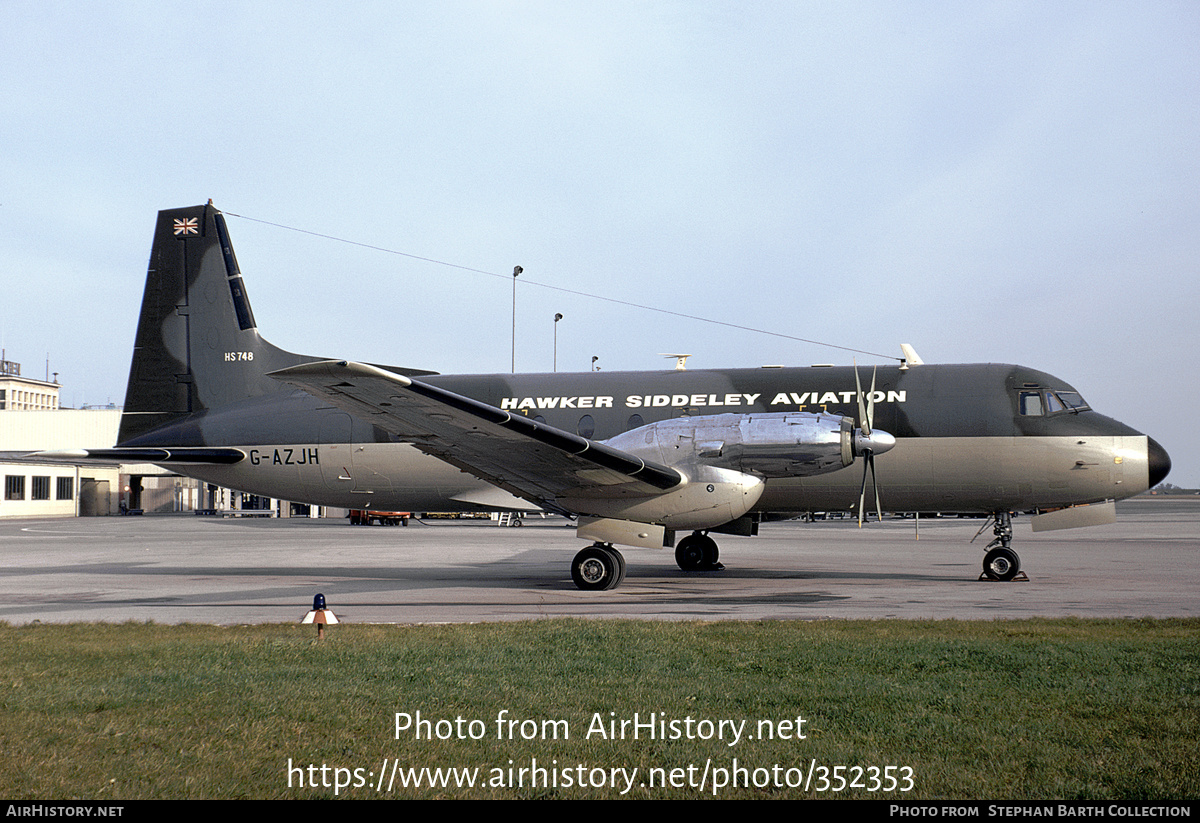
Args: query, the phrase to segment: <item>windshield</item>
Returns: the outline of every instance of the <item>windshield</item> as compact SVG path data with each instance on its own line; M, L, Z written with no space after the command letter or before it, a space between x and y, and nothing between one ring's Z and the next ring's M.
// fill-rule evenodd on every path
M1090 407L1077 391L1070 391L1060 390L1055 393L1067 409L1074 412L1090 409Z
M1055 391L1030 388L1019 393L1019 411L1022 416L1043 416L1069 412L1075 413L1091 408L1075 390L1063 390Z

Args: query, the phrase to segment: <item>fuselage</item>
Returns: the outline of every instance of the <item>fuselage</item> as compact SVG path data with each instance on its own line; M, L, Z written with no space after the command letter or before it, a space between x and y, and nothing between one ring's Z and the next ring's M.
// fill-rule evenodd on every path
M895 511L978 512L1044 510L1136 495L1160 481L1170 466L1165 452L1150 438L1089 408L1070 385L1044 372L1013 365L971 364L879 368L875 380L874 427L894 435L897 446L875 462L883 508ZM303 392L282 387L279 391L206 410L124 445L226 445L244 450L248 459L231 466L196 466L185 471L205 480L263 495L324 505L391 510L457 510L529 507L525 502L407 444L385 431ZM605 372L510 375L429 375L421 380L488 404L594 440L604 440L657 421L679 417L702 419L710 415L800 411L845 415L860 425L853 367L812 367L646 372ZM769 479L755 511L779 513L851 508L857 500L863 471L855 465L826 474Z

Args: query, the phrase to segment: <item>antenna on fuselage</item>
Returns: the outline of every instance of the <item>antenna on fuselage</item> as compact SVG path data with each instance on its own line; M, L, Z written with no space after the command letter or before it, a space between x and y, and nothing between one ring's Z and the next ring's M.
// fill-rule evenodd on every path
M686 359L693 355L689 354L661 354L661 356L669 358L675 358L676 360L675 371L686 371Z
M923 365L924 361L919 356L911 344L903 343L901 345L902 354L905 356L901 359L900 371L906 371L910 366L917 365Z

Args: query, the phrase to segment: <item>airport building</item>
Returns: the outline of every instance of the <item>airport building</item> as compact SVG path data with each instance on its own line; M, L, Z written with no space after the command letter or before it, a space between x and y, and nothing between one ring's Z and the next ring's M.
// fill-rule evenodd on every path
M121 411L117 409L93 410L58 410L57 385L51 401L19 399L17 408L10 404L0 412L0 473L3 477L3 494L0 498L0 517L91 516L118 512L122 468L116 464L74 463L28 458L29 453L45 450L111 446L115 439ZM5 388L8 399L13 397L10 382ZM30 408L35 402L40 408Z
M0 517L62 517L118 515L131 512L207 512L240 516L344 516L344 510L328 510L245 494L181 476L151 464L99 463L93 460L76 462L30 458L33 452L111 447L116 444L122 411L118 406L94 409L62 409L59 405L59 384L20 376L20 364L4 360L0 361L0 477L4 483L0 499Z
M15 410L53 410L58 408L59 386L56 382L43 381L21 376L21 364L4 359L4 355L0 353L0 411Z

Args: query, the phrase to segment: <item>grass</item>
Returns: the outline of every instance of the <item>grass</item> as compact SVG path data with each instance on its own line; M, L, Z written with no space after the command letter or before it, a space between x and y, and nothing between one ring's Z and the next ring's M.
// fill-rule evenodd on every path
M629 797L828 797L1004 799L1163 799L1200 797L1200 620L953 622L894 621L715 623L556 620L467 626L334 626L318 644L312 626L0 625L0 741L9 763L0 777L0 796L24 799L253 798L324 797L355 797L618 797L611 769L638 770ZM476 785L375 789L394 762L409 768L479 768ZM801 779L812 766L880 767L878 779L903 776L882 766L912 768L912 791L870 791L873 772L862 772L862 787L834 791L840 775L815 773L806 790ZM635 717L679 721L677 739L607 739L588 728ZM686 736L687 720L746 722L739 742ZM759 722L798 719L805 739L760 739ZM496 718L504 709L533 739L522 739L519 725L498 740ZM431 726L396 733L396 713L415 718L417 711ZM533 785L516 770L534 763L549 770ZM742 785L731 786L735 757ZM662 787L674 768L679 785Z

